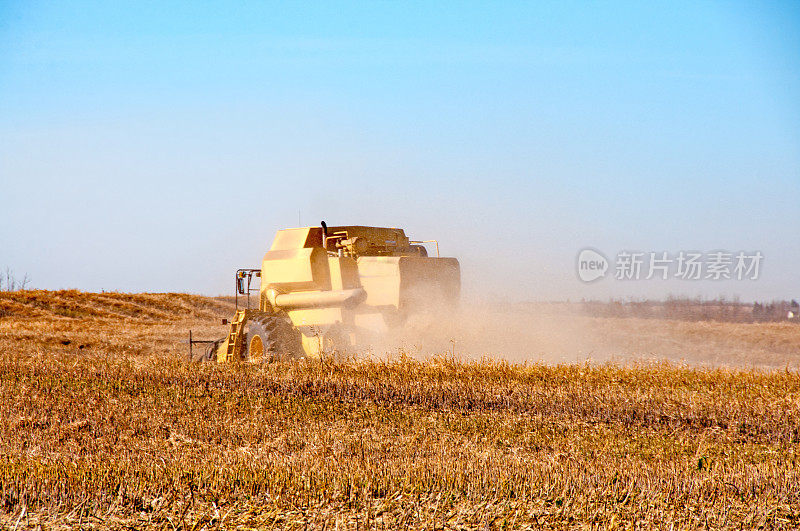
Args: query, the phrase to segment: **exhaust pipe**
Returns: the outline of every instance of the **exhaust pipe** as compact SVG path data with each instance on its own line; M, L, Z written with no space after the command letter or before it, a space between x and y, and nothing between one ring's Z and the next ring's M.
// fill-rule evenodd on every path
M327 225L325 220L321 221L322 233L323 234L322 239L322 244L323 248L327 250L327 234L328 236Z

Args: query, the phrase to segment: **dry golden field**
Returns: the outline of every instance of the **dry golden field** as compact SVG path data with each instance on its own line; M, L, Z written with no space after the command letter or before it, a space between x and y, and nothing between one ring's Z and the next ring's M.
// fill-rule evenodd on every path
M800 328L796 325L661 321L640 319L531 316L514 330L502 312L486 314L464 330L442 326L454 336L450 352L425 360L399 355L333 363L305 361L257 366L193 364L186 361L186 333L190 327L201 337L219 336L218 318L232 313L227 300L177 294L128 294L30 291L0 294L0 528L230 529L243 528L289 529L800 528L800 479L797 450L800 433ZM496 360L477 359L482 351ZM512 353L500 362L503 348Z

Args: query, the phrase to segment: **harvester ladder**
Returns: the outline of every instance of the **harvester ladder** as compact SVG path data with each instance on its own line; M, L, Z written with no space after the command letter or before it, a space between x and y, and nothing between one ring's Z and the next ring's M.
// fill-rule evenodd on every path
M232 358L238 359L242 347L243 333L243 329L250 312L247 310L237 310L233 320L230 322L230 331L226 340L226 352L225 359L227 360Z

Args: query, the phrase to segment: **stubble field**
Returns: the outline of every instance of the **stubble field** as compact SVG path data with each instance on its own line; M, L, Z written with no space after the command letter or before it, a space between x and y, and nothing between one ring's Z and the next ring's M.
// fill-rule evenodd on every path
M494 344L491 335L510 326L501 313L488 316L453 339L451 350L421 361L411 345L407 353L345 361L298 361L257 366L200 364L186 362L186 333L190 328L203 338L220 336L219 317L229 317L233 306L226 300L178 294L96 294L30 291L0 295L0 527L218 529L251 528L314 529L502 529L563 527L594 528L795 528L800 526L800 504L797 445L800 434L800 327L789 324L694 323L637 319L561 318L531 313L525 326Z

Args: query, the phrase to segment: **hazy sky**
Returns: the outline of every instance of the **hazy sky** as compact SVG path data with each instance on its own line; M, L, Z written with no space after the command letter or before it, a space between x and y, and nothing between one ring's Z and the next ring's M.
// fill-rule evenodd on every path
M31 276L34 288L229 293L236 267L257 267L277 228L318 223L401 226L416 239L438 238L444 254L460 257L467 294L529 299L738 295L745 300L800 297L800 2L742 2L362 3L205 3L41 2L0 0L0 265ZM576 255L585 247L597 248L613 261L619 251L759 251L765 256L758 281L618 280L609 277L586 285L576 276Z

